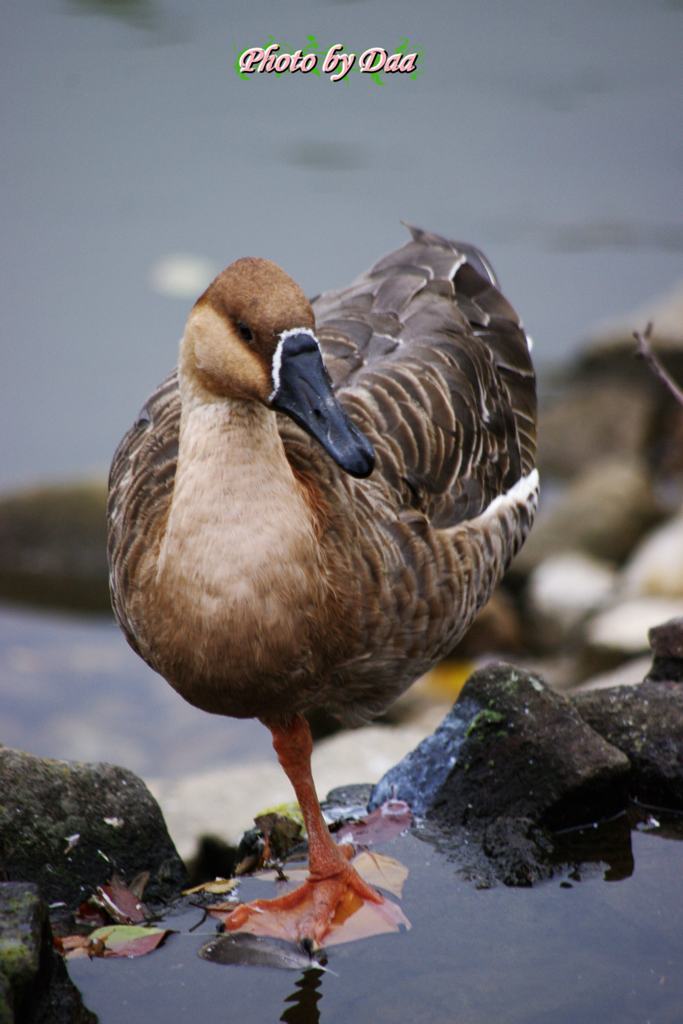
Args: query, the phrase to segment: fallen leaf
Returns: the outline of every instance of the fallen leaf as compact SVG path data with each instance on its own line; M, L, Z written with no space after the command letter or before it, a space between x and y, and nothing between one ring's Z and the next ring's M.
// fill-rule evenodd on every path
M399 906L386 898L381 904L362 902L360 906L353 909L345 907L344 902L338 908L330 931L323 941L325 947L359 940L382 934L399 932L402 927L410 931L411 924ZM350 903L359 899L354 893L348 893Z
M65 956L82 952L83 955L87 955L87 951L90 941L89 935L82 935L60 936L55 935L53 938L53 944L56 950L61 954Z
M449 705L457 698L464 685L477 666L474 661L466 660L447 660L434 667L421 680L419 688L432 697L447 699Z
M226 918L235 908L238 902L234 899L226 901L214 903L203 908L208 914L224 922Z
M92 928L108 924L111 920L105 909L100 905L92 902L88 899L80 904L75 913L75 919L76 923L88 926Z
M408 868L399 861L386 855L367 851L363 851L356 856L352 862L354 867L365 881L372 885L380 887L400 899L403 892L403 887L408 876Z
M387 842L404 832L412 824L412 813L408 804L403 801L392 799L385 802L366 817L344 825L336 832L335 837L338 843L350 842L359 845L369 845Z
M145 890L145 889L150 878L150 871L142 871L132 879L129 885L130 891L141 901Z
M114 874L108 883L102 886L98 886L91 900L95 905L105 910L112 920L120 924L138 924L144 922L147 916L147 910L135 894L120 877Z
M254 819L257 824L260 818L270 815L275 815L293 820L301 826L301 830L305 833L305 827L302 813L300 809L299 804L295 801L290 801L262 809Z
M199 893L205 893L219 895L224 895L233 891L239 883L236 879L228 879L216 878L215 880L206 882L182 891L182 895L189 895Z
M130 958L142 956L156 949L170 932L170 929L131 925L116 925L111 927L103 927L98 929L89 936L91 946L99 942L103 944L103 951L100 955L107 957L126 957Z
M108 925L96 929L88 935L57 936L53 939L55 948L68 959L85 956L91 957L136 957L144 955L155 949L171 931L169 929L132 925Z
M231 964L253 966L264 966L301 971L314 968L321 970L325 969L320 963L298 948L289 943L281 943L274 940L263 939L253 935L244 933L233 935L222 935L208 942L199 949L198 955L204 959L216 963L227 965Z

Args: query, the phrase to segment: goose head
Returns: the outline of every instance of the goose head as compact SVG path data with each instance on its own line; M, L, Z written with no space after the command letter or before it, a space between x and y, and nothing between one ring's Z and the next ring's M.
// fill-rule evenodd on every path
M189 316L181 348L181 372L194 382L209 400L234 399L255 402L286 414L313 437L345 472L357 477L368 477L374 468L374 451L371 444L350 419L335 396L315 332L315 320L311 304L297 284L272 261L246 256L225 269L198 299Z

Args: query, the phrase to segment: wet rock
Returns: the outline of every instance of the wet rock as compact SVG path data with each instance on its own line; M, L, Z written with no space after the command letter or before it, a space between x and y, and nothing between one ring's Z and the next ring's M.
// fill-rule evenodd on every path
M536 524L522 550L513 563L511 570L515 576L526 576L546 559L561 552L578 551L598 559L619 563L626 557L645 532L658 518L659 510L652 492L649 476L642 464L636 461L602 459L594 463L560 495L555 502L542 506Z
M106 557L106 535L105 518L106 486L103 481L37 487L0 497L0 596L27 603L97 611L110 611Z
M51 933L46 905L39 897L37 885L17 882L0 883L0 1020L5 1024L15 1021L24 1024L96 1024L96 1017L83 1007L80 994L68 978L63 961L53 950Z
M631 595L648 595L675 598L683 598L683 515L679 515L665 523L644 539L633 553L624 567L621 581L624 593Z
M551 649L563 644L590 612L599 607L608 597L615 586L616 573L612 566L578 552L566 552L549 557L532 571L526 590L526 598L536 640L536 646Z
M629 781L631 795L642 802L664 807L683 809L683 687L678 682L656 682L648 680L637 687L621 687L575 696L574 701L575 707L581 716L591 727L628 757L632 768Z
M603 652L605 656L620 660L647 651L649 646L648 631L663 621L678 616L683 616L683 599L670 599L659 597L640 597L623 601L598 613L587 626L586 637L588 645L598 653Z
M335 820L341 816L349 816L349 811L357 812L360 817L367 807L371 797L373 788L370 783L338 786L328 792L321 805L327 819Z
M671 619L649 630L649 640L654 656L653 663L648 674L648 678L654 681L667 681L683 682L683 617Z
M374 809L390 798L402 799L409 804L414 814L424 816L436 803L454 768L463 746L469 726L481 710L480 702L463 692L456 703L434 732L388 771L374 788L369 803L370 809Z
M7 879L36 882L43 897L51 904L65 904L64 913L78 904L98 885L107 881L115 871L128 881L143 870L151 872L145 895L147 902L168 899L181 888L185 878L185 870L170 839L160 809L142 781L129 770L106 764L87 764L46 759L7 748L0 748L0 859Z
M563 827L610 813L624 805L624 781L629 767L627 758L590 729L564 697L549 690L538 677L499 662L481 669L470 678L460 697L437 730L384 776L373 792L371 808L393 795L410 803L415 813L426 816L428 829L443 836L441 845L451 849L467 876L488 885L494 877L512 884L527 884L549 872L546 855L552 844L549 829Z

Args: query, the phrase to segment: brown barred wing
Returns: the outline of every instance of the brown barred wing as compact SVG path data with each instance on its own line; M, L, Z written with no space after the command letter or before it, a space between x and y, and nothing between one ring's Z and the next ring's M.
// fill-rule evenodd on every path
M110 590L114 613L131 646L139 653L134 626L127 616L128 597L140 557L162 532L171 501L177 462L180 415L180 401L177 374L175 369L152 394L141 410L135 423L122 440L114 456L110 472L107 512L108 526L108 551Z
M528 339L514 310L501 293L489 264L477 248L411 227L412 241L384 258L346 289L321 295L314 304L320 340L328 367L344 404L376 447L379 471L402 508L423 513L435 528L447 528L477 516L496 498L533 469L535 458L536 395Z

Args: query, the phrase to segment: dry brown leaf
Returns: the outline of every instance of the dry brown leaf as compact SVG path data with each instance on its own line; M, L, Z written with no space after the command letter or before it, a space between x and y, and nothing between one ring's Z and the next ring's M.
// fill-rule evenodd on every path
M239 883L236 879L228 879L216 878L215 880L206 882L182 891L182 895L189 895L199 893L203 893L219 895L224 895L233 891Z
M114 874L107 884L97 887L95 894L91 897L91 901L104 910L112 920L123 925L143 923L148 915L146 907L141 902L139 898L131 889L118 875Z
M55 938L54 945L67 959L86 956L91 957L123 957L130 958L142 956L157 948L169 933L170 929L132 925L111 925L98 928L87 936L77 935Z
M403 887L408 876L408 868L396 859L383 854L367 851L363 851L356 856L352 862L354 867L365 881L374 886L378 886L400 899L403 892Z
M325 947L359 940L377 935L398 932L401 927L410 930L411 924L399 906L386 898L381 904L360 901L354 893L350 893L349 907L344 906L344 900L337 911L331 930L323 941ZM360 906L353 907L353 901L361 902Z

